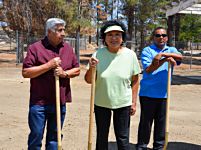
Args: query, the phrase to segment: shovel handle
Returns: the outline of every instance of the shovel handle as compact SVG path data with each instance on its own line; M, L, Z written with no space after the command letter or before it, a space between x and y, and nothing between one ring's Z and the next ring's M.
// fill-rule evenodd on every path
M57 125L57 136L58 146L58 150L61 150L62 149L61 142L61 121L60 106L60 89L59 80L59 76L55 76L56 95L56 111Z
M92 134L93 124L93 120L94 104L95 91L95 87L96 71L96 67L92 67L92 77L91 90L90 105L90 113L89 122L89 126L88 141L88 150L92 150Z
M170 93L171 79L171 64L172 63L168 62L168 73L167 88L167 93L166 108L166 116L165 120L166 118L165 133L165 144L163 150L166 150L167 148L168 142L169 128L169 112L170 98Z

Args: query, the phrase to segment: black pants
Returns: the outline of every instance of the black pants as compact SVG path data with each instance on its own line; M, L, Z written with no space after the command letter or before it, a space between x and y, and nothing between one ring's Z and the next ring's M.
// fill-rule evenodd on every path
M130 106L117 109L110 109L102 107L96 106L95 107L95 114L97 131L96 146L96 150L108 150L108 137L111 119L111 113L113 110L113 119L114 129L118 147L118 150L129 150L129 141L130 123Z
M138 131L138 142L136 146L136 149L139 150L146 150L148 144L150 139L151 129L153 121L154 121L154 133L153 137L154 137L153 149L156 150L162 150L164 146L165 140L165 126L166 106L166 99L162 98L154 98L144 97L140 97L140 102L141 110L140 121Z

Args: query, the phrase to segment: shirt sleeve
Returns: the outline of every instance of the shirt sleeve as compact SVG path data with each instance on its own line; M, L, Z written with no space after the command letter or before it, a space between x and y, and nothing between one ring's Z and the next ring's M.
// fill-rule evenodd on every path
M28 48L26 57L25 58L23 62L23 68L29 68L35 66L36 61L37 57L36 56L36 52L33 46L31 44Z
M179 54L182 55L175 47L170 47L170 52L173 53ZM180 65L181 63L181 61L176 61L177 65Z
M170 47L170 52L172 53L181 54L175 47Z
M133 54L133 73L131 74L135 75L139 74L141 71L140 64L139 66L139 61L138 61L136 53L133 51L132 50Z
M152 59L152 56L150 52L149 53L149 48L147 47L143 49L141 55L141 60L142 66L144 70L149 66L151 65L153 57Z

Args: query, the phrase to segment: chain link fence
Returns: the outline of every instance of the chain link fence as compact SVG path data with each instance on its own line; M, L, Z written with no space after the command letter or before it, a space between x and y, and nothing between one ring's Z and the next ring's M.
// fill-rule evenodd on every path
M9 32L9 34L4 31L5 30L0 29L0 53L7 53L7 54L11 53L16 54L16 62L17 64L22 62L24 58L24 53L26 53L27 47L28 45L33 43L45 37L43 36L27 35L26 33L18 32L20 31L15 31ZM80 45L79 46L80 50L84 50L87 49L88 39L87 37L83 37L78 41L80 41ZM76 42L76 38L66 37L65 36L64 41L70 44L74 49L75 51Z
M16 54L16 63L20 63L22 62L24 57L24 53L26 53L27 47L28 45L37 41L43 38L43 36L39 37L40 36L29 35L16 31L9 32L9 34L5 32L5 31L1 29L0 32L0 53L11 53ZM175 42L174 43L175 47L183 54L189 56L201 56L201 43L195 43L191 41L185 42L181 41L177 41ZM142 49L140 49L140 42L138 43L136 43L132 41L128 41L124 44L127 45L127 44L131 45L131 50L135 51L138 57L140 56ZM89 40L87 36L85 36L79 39L80 43L79 48L81 50L86 50L89 43ZM64 40L64 41L68 42L75 50L76 44L76 38L69 37L65 37ZM103 47L102 41L100 38L98 44L98 47ZM96 37L92 37L91 40L93 43L97 43L96 41ZM148 46L147 42L143 44Z

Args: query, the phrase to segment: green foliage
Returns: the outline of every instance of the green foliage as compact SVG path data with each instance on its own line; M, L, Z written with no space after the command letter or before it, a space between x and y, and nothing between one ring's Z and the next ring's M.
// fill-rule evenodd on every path
M90 22L89 15L90 11L86 11L85 8L81 9L79 13L78 10L78 0L72 0L68 1L64 0L42 0L44 1L32 0L27 1L21 0L5 0L4 3L4 8L1 9L0 12L4 17L2 21L3 21L7 22L10 26L9 27L13 30L17 30L25 32L32 33L40 35L44 35L44 26L47 19L52 17L56 17L61 18L65 20L67 24L66 29L68 35L74 35L78 27L78 26L83 27L90 27Z
M136 0L125 0L126 4L129 6L135 5L138 1Z
M189 14L187 15L183 15L181 18L180 34L179 39L181 41L189 41L193 39L195 43L196 42L201 42L201 16L199 15L193 15Z
M140 41L142 42L148 38L150 33L155 27L160 26L167 27L167 21L165 18L165 12L160 10L170 3L175 0L67 0L45 0L41 1L35 0L4 0L4 7L0 9L0 12L4 18L1 20L9 23L11 29L16 30L44 35L44 25L46 20L51 17L57 17L61 18L65 20L67 24L66 29L67 34L71 36L75 36L76 31L80 26L81 30L81 34L90 34L91 32L96 30L93 25L98 27L106 19L98 21L97 12L97 7L100 3L102 7L101 9L102 12L107 13L107 19L110 18L122 20L127 20L128 33L130 38L135 37L135 38L140 37ZM185 15L181 17L181 24L180 29L179 40L185 41L194 38L195 41L200 41L201 37L201 21L200 16L196 15ZM118 8L118 13L114 11ZM114 5L118 3L118 6ZM132 35L134 30L134 35Z

